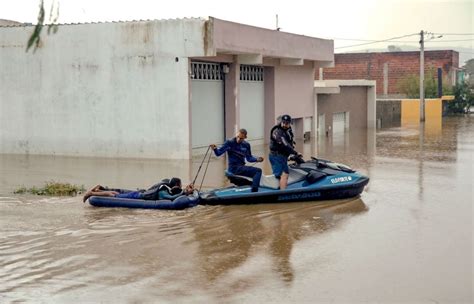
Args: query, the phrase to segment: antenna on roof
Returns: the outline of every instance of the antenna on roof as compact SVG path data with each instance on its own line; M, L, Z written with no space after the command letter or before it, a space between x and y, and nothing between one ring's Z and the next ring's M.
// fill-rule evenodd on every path
M276 30L279 31L280 31L280 28L278 24L279 22L278 18L278 14L276 14Z

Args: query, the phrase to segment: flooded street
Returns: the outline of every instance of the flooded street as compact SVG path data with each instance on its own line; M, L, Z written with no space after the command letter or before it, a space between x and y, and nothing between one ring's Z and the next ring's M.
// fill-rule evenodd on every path
M98 183L116 187L139 188L148 187L163 177L180 176L185 183L192 180L203 157L198 155L191 161L76 158L41 156L0 155L0 303L19 302L71 303L106 302L133 303L153 302L166 303L314 303L319 302L342 303L386 302L435 303L473 303L473 195L474 117L446 117L441 124L425 124L421 129L417 126L405 126L368 132L353 132L307 143L299 142L296 147L308 159L311 155L347 164L371 178L361 197L341 201L225 206L200 206L180 211L96 208L82 202L82 197L62 198L12 194L20 186L41 186L47 181L70 182L88 188ZM223 175L226 159L213 157L202 188L211 188L227 185ZM267 158L261 167L267 175L272 173L264 147L255 147L253 154Z

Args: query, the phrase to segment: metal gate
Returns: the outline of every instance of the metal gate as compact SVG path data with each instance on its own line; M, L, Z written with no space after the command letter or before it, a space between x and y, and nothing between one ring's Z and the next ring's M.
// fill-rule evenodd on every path
M204 147L212 143L219 144L223 143L224 139L224 76L221 65L217 63L195 62L191 62L191 97L192 119L192 148Z
M264 138L264 71L263 67L246 65L240 65L240 127L248 130L248 140L260 140Z

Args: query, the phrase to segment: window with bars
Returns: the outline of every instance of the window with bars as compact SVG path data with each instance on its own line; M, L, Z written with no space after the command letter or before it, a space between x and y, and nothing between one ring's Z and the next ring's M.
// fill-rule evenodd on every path
M240 68L240 80L243 81L264 81L264 75L263 71L264 71L263 67L257 66L245 65L241 65Z
M191 79L206 80L222 80L224 79L223 74L223 72L221 64L217 63L196 62L192 62L191 65Z

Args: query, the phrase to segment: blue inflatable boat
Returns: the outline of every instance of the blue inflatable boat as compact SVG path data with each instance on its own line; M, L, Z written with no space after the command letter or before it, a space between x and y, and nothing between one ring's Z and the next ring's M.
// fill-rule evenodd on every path
M356 172L349 167L345 165L321 159L312 158L311 160L305 162L301 160L297 163L291 164L288 185L285 190L279 190L279 180L272 175L266 176L262 175L258 192L251 192L251 179L246 177L233 175L226 171L226 175L235 186L208 191L200 194L201 199L200 204L220 205L237 204L273 203L286 202L309 201L340 199L354 197L360 194L369 181L369 178Z
M172 201L170 200L158 200L154 201L152 200L132 199L109 197L93 196L89 198L89 203L94 206L99 207L118 207L131 208L154 209L179 210L195 206L199 203L200 198L197 192L193 194L188 196L184 195L178 197Z

